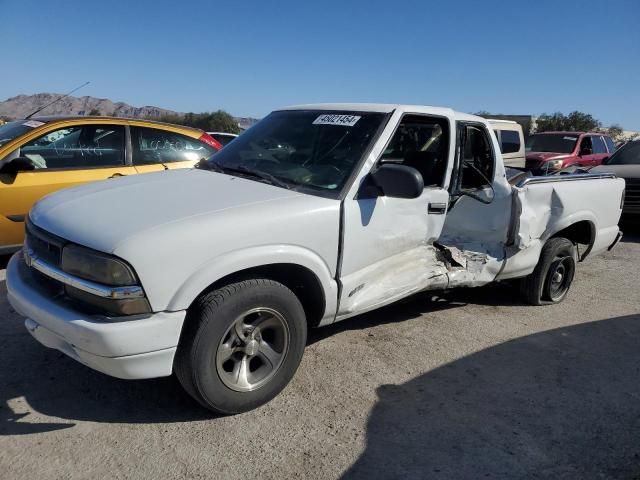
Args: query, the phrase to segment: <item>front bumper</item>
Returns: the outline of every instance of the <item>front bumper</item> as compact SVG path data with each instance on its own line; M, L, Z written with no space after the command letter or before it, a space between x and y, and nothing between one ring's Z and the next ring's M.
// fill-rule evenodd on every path
M143 316L109 319L80 312L74 305L47 295L39 285L22 259L22 253L18 252L11 259L7 267L6 280L8 300L16 311L26 317L25 327L42 345L59 350L78 361L96 370L115 377L126 379L141 379L167 376L171 374L174 357L186 312L161 312Z

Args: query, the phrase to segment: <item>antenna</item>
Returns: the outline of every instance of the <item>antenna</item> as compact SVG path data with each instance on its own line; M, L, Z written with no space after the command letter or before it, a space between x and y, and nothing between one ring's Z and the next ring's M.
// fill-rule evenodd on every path
M89 81L88 81L83 84L70 91L66 94L60 96L54 100L47 104L39 108L27 116L25 119L29 119L30 118L37 113L38 113L51 105L68 96L81 88L82 88L90 83Z

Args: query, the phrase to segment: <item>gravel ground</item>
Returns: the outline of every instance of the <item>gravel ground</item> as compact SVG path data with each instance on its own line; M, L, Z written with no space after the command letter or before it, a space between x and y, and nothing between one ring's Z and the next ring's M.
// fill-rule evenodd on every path
M183 392L174 378L133 382L117 380L92 371L33 341L5 299L4 271L0 269L0 475L3 479L46 478L340 478L640 478L640 288L640 233L635 232L613 251L581 264L571 294L561 306L524 307L507 286L451 292L437 296L421 294L390 307L313 332L301 366L291 384L276 400L254 412L218 419L199 407Z

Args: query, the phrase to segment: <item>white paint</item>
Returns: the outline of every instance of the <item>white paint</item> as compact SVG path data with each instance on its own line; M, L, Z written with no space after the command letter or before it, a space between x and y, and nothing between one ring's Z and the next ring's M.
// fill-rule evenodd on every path
M518 123L514 121L494 119L488 119L494 133L499 130L501 136L503 131L512 131L517 133L519 139L520 147L517 152L504 153L502 154L504 166L524 168L526 163L525 144L524 136L522 126Z
M142 378L169 375L185 312L199 294L217 280L240 270L277 263L296 264L313 272L322 287L326 304L321 325L362 313L423 290L462 286L480 286L499 279L522 277L535 269L543 243L553 234L579 221L590 221L595 228L594 254L607 248L617 236L623 180L615 179L544 183L517 188L509 186L495 136L490 134L496 159L492 191L476 192L494 200L488 205L463 195L445 215L429 211L429 203L449 203L448 189L456 153L455 126L458 121L472 121L491 131L489 123L481 118L438 107L362 104L326 104L288 107L292 109L344 112L344 122L357 122L358 112L390 112L389 122L377 138L343 201L298 193L246 179L197 170L163 172L96 183L50 195L36 205L29 216L36 225L70 241L121 257L133 266L155 313L148 318L109 323L63 306L37 292L18 273L16 256L10 263L7 276L8 299L17 310L29 318L26 325L39 341L62 351L93 368L123 378ZM447 168L443 188L427 187L417 199L384 198L363 199L357 196L362 183L374 167L404 114L444 117L451 129ZM329 121L324 114L316 120Z

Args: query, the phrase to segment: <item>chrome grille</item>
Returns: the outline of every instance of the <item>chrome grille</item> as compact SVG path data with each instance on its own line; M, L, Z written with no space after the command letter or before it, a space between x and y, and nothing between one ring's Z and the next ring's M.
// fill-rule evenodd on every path
M61 255L63 243L61 240L45 232L28 222L26 226L25 243L26 247L32 252L31 255L41 259L50 264L56 266L60 266L61 262Z
M640 179L626 179L625 196L624 207L623 209L624 213L640 214Z

